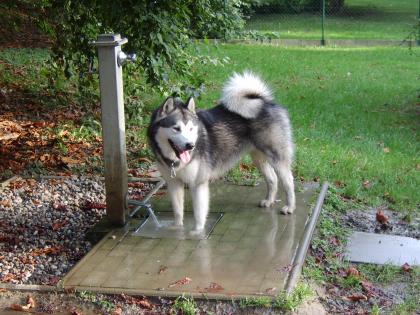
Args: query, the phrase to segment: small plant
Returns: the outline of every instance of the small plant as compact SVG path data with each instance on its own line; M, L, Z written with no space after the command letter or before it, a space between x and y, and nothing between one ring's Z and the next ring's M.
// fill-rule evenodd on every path
M309 285L300 283L295 288L292 293L288 294L285 292L280 293L274 302L274 307L278 308L283 310L292 311L296 310L301 303L308 298L314 294L309 286Z
M270 307L272 303L272 299L269 297L253 297L249 298L245 298L240 300L239 305L241 308L254 307L266 307L266 308Z
M198 311L197 305L193 298L189 298L182 295L176 299L172 308L175 312L181 312L182 315L195 315Z

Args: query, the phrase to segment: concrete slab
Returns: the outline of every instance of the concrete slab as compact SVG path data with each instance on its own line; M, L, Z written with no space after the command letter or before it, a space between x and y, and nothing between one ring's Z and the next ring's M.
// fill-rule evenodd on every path
M265 185L255 187L235 185L223 182L217 182L211 186L211 212L224 213L207 239L153 238L133 235L131 230L117 229L112 231L92 249L90 253L64 278L63 287L101 292L171 296L178 296L184 293L192 296L228 299L246 296L275 295L284 288L289 275L287 266L293 265L295 256L301 242L310 211L310 205L317 190L312 186L297 192L297 208L294 214L285 216L279 213L281 202L268 210L257 207L258 201L265 196ZM169 199L165 196L152 200L154 211L170 211ZM191 201L188 197L186 211L191 211Z
M345 255L348 260L354 262L358 262L378 264L390 264L400 266L406 263L413 265L420 265L420 240L408 237L393 235L380 234L361 232L356 231L350 235L347 246Z

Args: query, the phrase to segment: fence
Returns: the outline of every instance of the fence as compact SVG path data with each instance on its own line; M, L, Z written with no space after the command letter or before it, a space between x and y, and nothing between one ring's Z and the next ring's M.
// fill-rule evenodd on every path
M323 44L336 41L383 42L401 42L406 41L411 43L415 41L419 44L420 22L420 1L416 0L300 0L291 1L273 0L264 2L265 6L253 7L246 28L252 35L275 39L314 40Z

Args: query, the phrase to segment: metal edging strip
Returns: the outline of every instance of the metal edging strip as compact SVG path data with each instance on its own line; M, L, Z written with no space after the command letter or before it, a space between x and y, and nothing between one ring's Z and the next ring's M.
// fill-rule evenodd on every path
M285 288L286 293L289 294L291 293L295 286L301 273L302 268L304 263L311 239L317 223L322 207L329 185L327 182L324 182L319 195L315 206L308 223L306 224L304 233L298 248L296 255L293 261L293 266L288 277L287 282Z

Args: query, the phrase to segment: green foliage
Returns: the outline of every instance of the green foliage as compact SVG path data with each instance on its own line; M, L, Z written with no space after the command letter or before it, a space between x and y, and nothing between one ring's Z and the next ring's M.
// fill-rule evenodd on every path
M197 305L193 298L189 298L182 295L176 299L173 306L173 310L176 312L180 311L182 315L195 315L198 311Z
M63 72L67 78L79 76L79 90L88 94L97 87L97 81L89 70L97 67L95 60L96 53L90 42L103 33L119 33L130 40L124 47L124 51L137 53L138 61L129 67L125 67L125 83L131 95L142 90L146 83L158 88L159 93L168 95L199 94L203 88L204 78L194 72L196 66L216 61L195 52L194 38L205 38L210 37L227 38L244 27L240 9L242 2L238 0L233 1L213 0L187 1L158 1L153 2L144 0L106 1L60 0L48 0L42 5L48 14L42 22L42 29L49 34L53 41L50 71L54 74L51 83L57 84L56 78ZM139 108L144 104L134 100L135 105ZM139 115L135 112L130 114Z
M239 305L241 308L256 307L261 307L268 308L270 307L272 303L272 299L269 297L262 296L260 297L247 297L240 300Z

